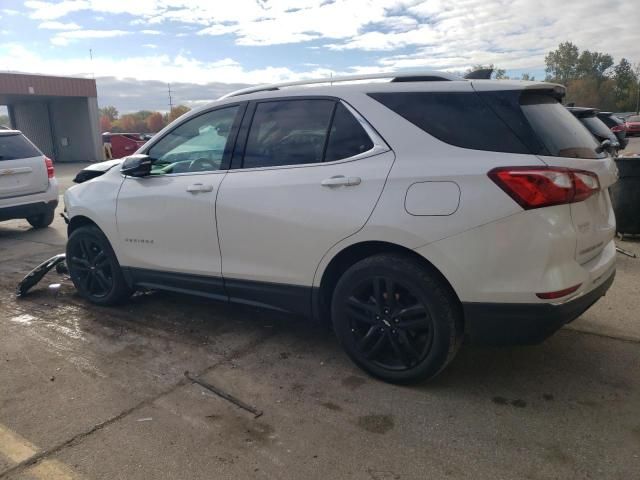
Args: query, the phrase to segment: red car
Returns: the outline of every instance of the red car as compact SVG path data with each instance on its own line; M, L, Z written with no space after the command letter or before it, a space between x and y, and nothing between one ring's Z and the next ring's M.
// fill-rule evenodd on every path
M108 159L112 158L116 159L131 155L139 148L146 143L147 139L140 133L102 133L103 144L108 145L110 148L105 148L105 155ZM106 152L110 149L111 157Z
M626 127L628 136L640 134L640 115L633 115L626 118Z

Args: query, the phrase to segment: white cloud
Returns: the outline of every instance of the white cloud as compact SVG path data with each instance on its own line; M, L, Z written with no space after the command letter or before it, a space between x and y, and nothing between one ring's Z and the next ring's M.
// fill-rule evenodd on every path
M108 38L117 37L131 34L131 32L120 30L75 30L73 31L63 31L57 34L50 40L52 44L60 46L67 46L70 42L81 39Z
M160 35L162 32L158 30L146 29L145 30L141 30L140 33L144 34L153 35Z
M93 61L83 57L59 59L27 48L18 43L0 44L0 65L7 66L13 71L48 74L104 77L109 76L132 78L141 81L156 80L161 79L166 82L183 82L187 79L191 83L203 85L212 82L257 84L327 76L332 73L329 69L316 68L303 72L297 72L285 67L269 67L248 69L232 58L225 58L214 61L201 61L185 54L173 56L158 54L142 55L127 57L94 56Z
M159 48L158 47L158 45L148 43L150 44L143 44L142 46L146 48L155 49Z
M4 14L12 16L14 15L18 15L20 12L17 10L6 8L5 8L1 10Z
M82 28L79 25L73 22L64 23L57 21L46 21L39 24L38 27L39 29L62 30L78 30Z
M29 0L25 2L30 17L40 20L57 20L75 12L86 11L101 15L126 14L131 16L128 23L163 32L166 24L173 23L179 27L193 29L200 36L230 36L238 46L265 46L279 44L297 44L314 41L309 47L320 55L327 49L334 51L367 51L369 58L378 58L358 68L435 68L460 69L478 63L493 63L503 68L543 68L544 53L569 39L581 48L609 52L618 60L624 56L635 62L639 61L638 1L624 0L466 0L337 0L330 2L315 0L279 0L275 1L235 0L222 4L209 0L60 0ZM52 41L57 45L69 43L74 38L56 35Z

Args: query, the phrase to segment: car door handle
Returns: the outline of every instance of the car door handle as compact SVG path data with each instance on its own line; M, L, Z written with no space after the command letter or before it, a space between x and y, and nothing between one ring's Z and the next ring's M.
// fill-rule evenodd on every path
M337 176L334 176L324 180L321 183L322 186L330 187L345 186L355 186L361 183L361 177L347 177L340 175Z
M196 183L196 184L189 185L186 190L187 190L187 192L195 193L202 192L211 192L213 189L213 185L209 184Z

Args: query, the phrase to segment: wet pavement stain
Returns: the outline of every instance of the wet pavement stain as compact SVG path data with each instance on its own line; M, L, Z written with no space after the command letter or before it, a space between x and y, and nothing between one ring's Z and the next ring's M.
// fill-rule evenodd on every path
M342 385L349 388L353 390L358 388L365 384L368 381L362 377L361 377L353 375L346 377L341 381Z
M325 408L334 411L342 411L342 407L332 402L321 402L320 405Z
M369 432L379 434L384 434L391 430L394 426L394 420L392 415L377 415L358 416L357 423L358 427Z
M519 408L524 408L527 406L527 402L521 399L510 400L504 397L500 396L496 396L492 398L492 402L498 405L506 406L509 405Z

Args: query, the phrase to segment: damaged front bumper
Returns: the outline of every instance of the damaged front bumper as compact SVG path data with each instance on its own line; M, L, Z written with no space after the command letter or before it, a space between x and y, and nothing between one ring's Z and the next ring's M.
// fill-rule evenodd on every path
M66 255L64 254L59 254L52 257L39 265L28 274L24 278L18 285L16 290L16 294L19 298L23 296L45 276L48 272L55 267L58 273L67 273L66 263L65 265Z

